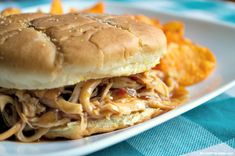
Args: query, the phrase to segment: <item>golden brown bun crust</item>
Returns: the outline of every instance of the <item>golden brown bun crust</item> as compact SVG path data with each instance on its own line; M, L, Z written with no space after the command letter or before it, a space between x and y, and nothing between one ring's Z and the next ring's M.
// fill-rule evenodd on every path
M135 74L147 70L154 66L158 63L160 57L166 48L166 38L161 30L149 25L135 21L126 16L122 16L86 14L77 14L53 15L35 13L33 14L25 14L13 15L5 17L0 17L0 86L5 88L28 89L42 89L59 87L74 84L83 80Z

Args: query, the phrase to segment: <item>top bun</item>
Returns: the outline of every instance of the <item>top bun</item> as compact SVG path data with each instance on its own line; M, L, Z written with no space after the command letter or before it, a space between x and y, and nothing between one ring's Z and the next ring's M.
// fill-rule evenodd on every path
M59 15L52 15L37 13L32 14L24 14L12 15L5 17L0 16L0 87L20 89L47 89L71 85L85 80L110 77L119 76L125 76L142 72L148 70L157 64L162 54L166 49L166 38L161 30L154 27L134 20L126 16L118 16L103 14L82 14L78 13Z

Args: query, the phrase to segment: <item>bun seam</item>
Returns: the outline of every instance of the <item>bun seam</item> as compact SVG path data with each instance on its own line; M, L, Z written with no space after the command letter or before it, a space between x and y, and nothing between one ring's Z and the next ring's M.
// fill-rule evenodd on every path
M36 28L31 22L33 21L34 20L30 21L29 22L28 28L31 28L37 32L43 34L48 40L49 41L53 44L55 48L56 56L54 61L54 65L59 68L63 66L64 62L64 54L62 50L61 51L61 47L55 40L54 42L52 38L51 40L51 36L49 36L46 32Z
M120 25L115 24L110 22L111 21L107 21L107 20L114 19L114 17L111 17L109 18L103 20L105 21L101 20L97 19L99 18L88 16L84 16L87 18L92 19L90 20L95 20L96 22L101 24L105 24L113 28L118 29L124 31L126 31L136 38L138 39L139 46L141 50L143 50L143 46L141 45L143 45L141 39L133 33L128 29L125 28ZM126 51L125 49L124 53L124 57L127 61Z

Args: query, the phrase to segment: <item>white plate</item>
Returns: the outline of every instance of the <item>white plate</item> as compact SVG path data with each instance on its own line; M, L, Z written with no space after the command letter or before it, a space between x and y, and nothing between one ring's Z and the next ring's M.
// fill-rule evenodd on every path
M50 156L54 155L58 156L73 155L81 155L88 154L112 145L127 139L162 123L196 107L216 96L235 85L235 26L219 23L215 21L208 21L197 19L192 19L181 16L172 15L133 7L117 5L118 4L107 4L107 12L115 14L121 14L125 13L144 14L158 18L162 21L177 20L183 21L186 26L186 36L198 43L200 43L210 48L216 56L217 60L217 67L215 72L207 80L189 88L191 97L188 103L176 109L141 124L124 129L109 133L97 135L78 140L70 141L47 142L35 143L23 143L7 141L0 142L0 155L9 156L17 155L24 156L28 155L41 156ZM25 11L36 10L36 8L31 8ZM48 6L42 6L43 9L48 9Z

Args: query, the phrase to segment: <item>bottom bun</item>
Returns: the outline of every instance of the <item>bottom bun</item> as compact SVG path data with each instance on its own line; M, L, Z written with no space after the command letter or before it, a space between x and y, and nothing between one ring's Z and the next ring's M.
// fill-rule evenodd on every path
M86 121L82 121L85 123L79 122L71 122L66 125L66 126L54 128L49 131L45 136L46 137L50 139L53 139L58 137L62 137L70 139L78 139L83 137L92 135L92 134L108 132L123 128L137 124L145 121L151 119L151 118L160 114L164 112L160 109L148 108L142 112L138 112L127 115L117 116L113 116L109 119L89 119ZM83 124L87 126L82 126Z

